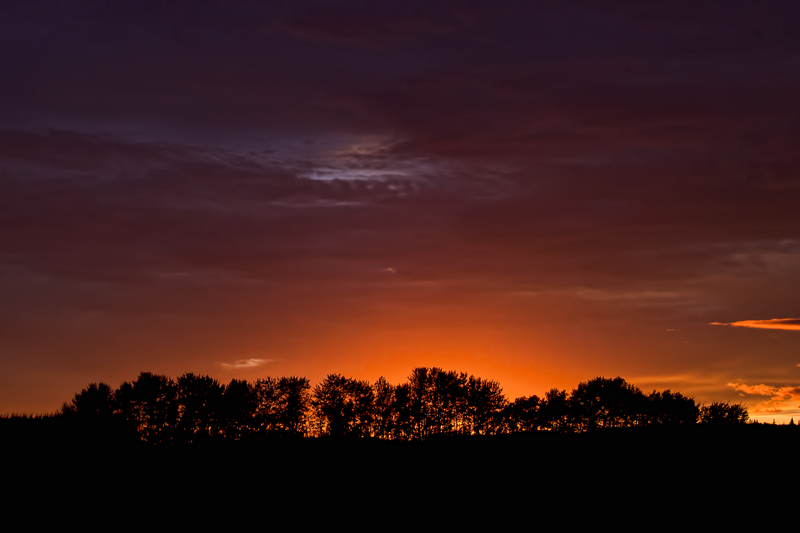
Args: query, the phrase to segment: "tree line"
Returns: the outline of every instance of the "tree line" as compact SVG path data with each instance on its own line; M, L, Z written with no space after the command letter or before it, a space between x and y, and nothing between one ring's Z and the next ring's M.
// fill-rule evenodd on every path
M405 383L394 386L381 377L374 384L332 373L312 389L306 377L263 378L251 382L234 379L225 386L209 376L187 373L176 379L143 371L135 381L122 383L116 390L105 383L91 383L62 406L58 416L97 430L113 427L136 435L140 440L153 443L192 442L213 438L241 440L266 436L341 437L368 437L392 440L423 440L436 435L489 435L542 431L565 433L593 432L604 429L649 426L681 426L695 424L744 424L749 418L744 405L719 402L699 406L694 399L669 390L645 393L620 377L609 379L600 377L581 383L570 392L553 388L542 397L531 395L508 401L498 382L435 367L415 367Z

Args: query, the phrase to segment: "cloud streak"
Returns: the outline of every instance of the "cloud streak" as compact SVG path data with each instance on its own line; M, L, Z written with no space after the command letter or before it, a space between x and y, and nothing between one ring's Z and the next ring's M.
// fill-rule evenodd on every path
M784 318L782 319L754 320L747 320L728 323L712 322L711 325L720 325L737 327L741 327L761 329L772 329L785 330L800 331L800 319L796 318Z
M223 368L232 369L250 368L257 367L270 362L274 361L274 359L247 358L238 360L233 363L219 363Z

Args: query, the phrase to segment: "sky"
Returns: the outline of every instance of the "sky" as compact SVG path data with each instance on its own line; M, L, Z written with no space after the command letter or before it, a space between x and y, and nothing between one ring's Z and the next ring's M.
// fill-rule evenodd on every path
M435 366L497 380L509 399L573 387L595 377L622 377L645 391L672 389L702 402L743 402L759 421L800 419L800 16L797 1L607 1L208 1L6 0L0 10L0 413L52 413L90 382L123 383L146 371L177 377L189 371L221 380L298 375L318 384L327 374L403 383L415 366Z

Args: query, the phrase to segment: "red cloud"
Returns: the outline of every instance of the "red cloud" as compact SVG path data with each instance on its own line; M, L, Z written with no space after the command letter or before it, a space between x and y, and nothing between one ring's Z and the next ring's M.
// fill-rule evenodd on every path
M797 411L800 407L800 386L792 386L776 387L762 384L751 386L740 382L738 383L728 383L727 385L745 394L765 396L772 396L769 400L757 404L754 409L754 413L774 413L788 411Z

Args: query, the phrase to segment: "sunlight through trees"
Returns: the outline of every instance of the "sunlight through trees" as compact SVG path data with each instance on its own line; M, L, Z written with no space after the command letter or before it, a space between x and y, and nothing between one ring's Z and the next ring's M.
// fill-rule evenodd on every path
M146 443L193 442L214 438L241 440L268 436L377 438L387 440L423 440L442 435L491 435L534 432L579 433L621 428L705 424L713 426L747 423L749 414L743 405L717 402L701 407L691 398L669 390L646 393L618 376L612 379L600 377L579 384L570 392L553 388L541 398L535 395L507 400L498 382L435 367L415 367L404 384L392 385L381 376L374 384L332 373L312 389L304 377L265 378L250 382L235 379L225 386L209 376L186 373L175 381L168 377L143 371L135 381L122 383L116 391L104 383L91 383L61 408L60 416L86 426L126 428Z

